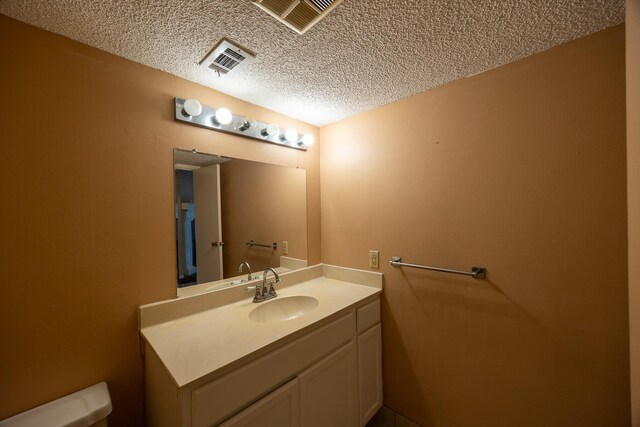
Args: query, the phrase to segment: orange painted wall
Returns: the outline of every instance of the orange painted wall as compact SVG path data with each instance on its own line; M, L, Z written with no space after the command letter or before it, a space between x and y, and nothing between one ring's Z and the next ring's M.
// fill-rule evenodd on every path
M368 269L368 249L379 249L385 281L383 300L383 355L385 404L424 426L628 426L630 422L627 290L624 27L619 26L530 57L321 128L322 262ZM460 269L483 264L488 270L487 281L418 270L392 268L387 261L395 254L407 261Z
M2 274L0 289L0 415L1 419L103 380L109 382L114 408L110 421L114 425L141 425L143 413L143 378L138 346L136 310L139 305L175 296L175 246L172 213L173 186L172 167L174 147L290 166L299 166L307 171L309 261L320 262L319 154L317 145L306 153L174 122L173 96L194 97L209 106L225 105L233 111L319 136L316 128L162 72L126 60L0 15L0 81L4 102L0 121L2 156L0 168L0 186L4 201L0 221L0 270Z
M627 116L627 163L628 207L628 240L629 278L629 305L631 380L632 424L635 427L640 427L640 77L640 0L626 0L626 54Z

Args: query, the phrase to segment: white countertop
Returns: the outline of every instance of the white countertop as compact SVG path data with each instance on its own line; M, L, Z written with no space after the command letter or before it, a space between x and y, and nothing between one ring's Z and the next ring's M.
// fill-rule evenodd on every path
M380 286L361 285L331 278L325 276L342 277L352 276L359 270L343 269L339 267L325 266L325 275L277 289L278 298L299 295L312 296L320 302L315 309L296 319L266 323L257 322L249 318L249 312L260 305L252 302L252 295L247 293L245 298L239 301L205 310L162 323L155 324L141 328L141 334L158 356L179 388L205 377L214 378L217 373L232 364L280 341L284 342L299 331L311 325L377 294L382 292L382 274L362 271L366 275L379 274Z

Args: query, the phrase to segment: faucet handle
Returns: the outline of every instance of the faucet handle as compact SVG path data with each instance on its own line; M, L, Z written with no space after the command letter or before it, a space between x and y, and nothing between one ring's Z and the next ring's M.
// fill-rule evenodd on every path
M258 282L255 286L251 286L246 288L247 291L255 291L253 302L256 303L264 301L265 297L265 293L262 288L260 284L260 282Z
M274 284L279 282L281 281L279 278L274 281L270 281L269 284L269 289L268 294L270 297L274 297L278 295L277 294L274 287Z

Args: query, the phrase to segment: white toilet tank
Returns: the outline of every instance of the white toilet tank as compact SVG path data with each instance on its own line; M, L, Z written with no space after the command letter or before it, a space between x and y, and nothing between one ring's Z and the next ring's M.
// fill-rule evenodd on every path
M107 426L106 419L112 410L112 406L107 384L103 382L90 387L27 411L7 419L0 421L0 427L72 427Z

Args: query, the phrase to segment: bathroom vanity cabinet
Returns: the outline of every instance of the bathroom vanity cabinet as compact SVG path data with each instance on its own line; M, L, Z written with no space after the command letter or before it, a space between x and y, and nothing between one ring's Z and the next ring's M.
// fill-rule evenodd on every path
M382 405L380 300L379 291L367 290L358 285L356 291L363 292L366 296L283 337L212 372L180 386L148 341L145 345L145 364L147 420L149 426L190 426L197 427L214 426L237 427L244 426L267 427L300 426L309 427L346 426L364 426ZM339 281L333 280L324 287L331 298L337 298ZM319 308L330 304L329 297L318 296L320 303ZM288 291L293 294L302 292L305 288L298 285ZM195 343L193 348L184 348L180 351L200 351ZM355 286L344 282L343 286Z

